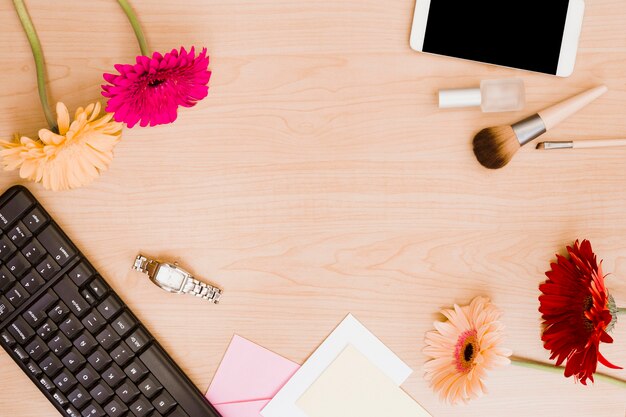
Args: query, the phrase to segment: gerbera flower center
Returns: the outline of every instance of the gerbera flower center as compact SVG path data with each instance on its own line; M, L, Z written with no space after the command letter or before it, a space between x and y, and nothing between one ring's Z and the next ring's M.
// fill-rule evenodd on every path
M463 332L459 337L455 349L454 355L456 367L459 372L466 373L470 371L474 366L474 361L479 350L476 330L470 330Z
M587 318L585 313L590 310L593 305L593 299L591 295L588 295L583 301L583 309L582 313L584 326L587 331L592 332L594 329L594 325L592 321Z
M155 87L160 85L166 81L163 79L153 79L148 82L148 85L151 87Z

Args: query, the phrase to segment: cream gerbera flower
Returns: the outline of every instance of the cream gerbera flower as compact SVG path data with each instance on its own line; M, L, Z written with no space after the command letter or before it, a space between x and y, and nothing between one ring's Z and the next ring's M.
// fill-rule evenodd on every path
M454 304L454 309L445 309L440 312L448 319L444 322L438 321L434 323L435 330L427 333L424 353L431 358L425 365L425 377L432 388L440 394L441 399L450 403L466 402L473 398L480 397L486 390L484 383L487 369L510 364L508 357L512 354L510 350L500 347L503 337L504 325L499 321L501 313L486 297L475 297L468 306L460 307Z
M90 183L108 168L113 156L113 149L121 138L122 123L112 122L112 114L107 113L98 119L102 107L98 102L90 104L85 108L80 107L76 111L74 121L70 122L69 109L60 101L56 107L59 134L57 134L48 129L42 129L38 132L39 140L34 140L24 136L16 138L15 142L6 142L0 141L2 162L5 170L13 170L19 168L20 177L42 183L44 188L56 191L81 187Z

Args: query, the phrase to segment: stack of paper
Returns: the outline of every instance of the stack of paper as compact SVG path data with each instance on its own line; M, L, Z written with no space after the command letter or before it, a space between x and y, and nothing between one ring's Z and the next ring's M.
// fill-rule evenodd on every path
M296 403L309 417L381 417L385 416L402 417L413 417L428 416L428 413L401 389L386 375L353 346L348 346L304 394Z
M232 340L219 368L207 392L206 397L224 417L261 417L260 412L297 370L299 365L284 358L239 336L235 335Z
M209 389L207 397L225 417L378 417L382 416L405 417L429 417L428 413L399 388L412 371L407 365L350 314L342 322L298 370L298 365L283 358L242 338L235 336Z

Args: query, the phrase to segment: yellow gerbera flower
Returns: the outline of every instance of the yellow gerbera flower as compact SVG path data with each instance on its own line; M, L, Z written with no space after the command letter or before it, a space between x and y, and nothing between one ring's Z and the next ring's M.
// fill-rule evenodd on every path
M122 124L112 121L113 114L105 113L100 119L101 106L98 102L90 104L85 108L79 107L76 111L74 119L71 123L68 108L60 101L56 107L59 134L43 128L38 132L39 140L34 140L25 136L19 137L13 142L0 141L2 164L5 170L13 170L19 168L20 177L42 183L44 188L56 191L77 188L90 183L108 168L113 156L113 149L121 138Z

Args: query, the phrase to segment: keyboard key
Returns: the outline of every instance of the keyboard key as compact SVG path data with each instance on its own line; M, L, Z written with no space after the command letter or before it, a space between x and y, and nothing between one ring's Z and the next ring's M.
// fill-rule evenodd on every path
M63 278L59 283L54 286L54 290L61 299L70 309L77 316L81 318L86 314L90 307L89 305L80 294L76 285L70 280Z
M6 292L5 296L14 307L18 307L26 301L30 296L20 283L16 283L10 290Z
M45 354L49 352L48 347L42 339L37 336L26 346L25 349L28 355L32 358L37 361L41 359Z
M122 382L126 377L125 373L120 369L118 365L112 364L102 375L102 377L111 388L114 388Z
M37 272L46 280L52 279L61 268L52 258L51 256L47 255L44 260L39 263L36 268Z
M47 318L46 311L52 307L58 300L58 298L52 291L48 291L40 296L35 303L30 306L22 316L29 324L34 328L41 325Z
M87 365L84 369L79 372L76 376L77 379L82 386L88 389L96 383L100 378L99 374L97 373L91 365Z
M49 348L57 355L61 356L71 348L72 344L66 336L59 331L48 343Z
M6 297L2 296L0 296L0 321L1 321L5 320L7 316L15 310L11 303L8 301Z
M132 383L127 381L121 385L115 392L118 397L125 403L129 403L140 394L139 389Z
M85 331L74 341L74 346L84 355L88 354L95 349L98 344L94 337L90 333Z
M30 359L29 358L27 354L23 348L19 346L17 346L13 348L13 351L18 360L23 361L21 362L26 362Z
M49 354L39 363L39 366L48 377L54 377L57 373L63 369L63 365L59 359L55 355Z
M88 357L88 362L99 372L106 368L112 361L112 360L108 353L104 351L100 346Z
M81 332L84 328L80 321L72 314L70 314L60 323L59 328L68 338L73 339Z
M25 246L21 251L25 258L29 261L31 265L35 266L42 260L45 255L45 250L37 240L38 239L33 239L30 243Z
M112 294L102 302L96 309L101 313L105 320L109 320L119 312L122 308L122 303L116 295Z
M79 409L83 408L89 401L91 398L89 394L86 390L82 385L78 385L77 387L68 394L68 398L71 403L75 407Z
M0 268L0 293L1 293L7 289L14 283L16 282L16 280L14 276L10 273L6 267L6 266L2 265Z
M68 417L81 417L77 409L72 406L66 406L64 409Z
M94 388L89 391L94 400L100 404L104 404L112 397L114 393L112 389L105 383L101 381Z
M69 312L69 308L63 302L59 302L49 311L48 315L55 323L59 324L63 319Z
M104 408L104 412L105 411L109 417L119 417L124 416L128 409L128 408L118 397L114 397L112 401L107 404Z
M83 410L81 414L82 417L106 417L106 414L98 404L92 403Z
M108 291L108 287L107 286L100 277L96 277L95 279L88 284L88 286L93 294L95 295L97 299L101 299L105 296Z
M42 245L57 263L62 266L68 263L76 254L76 250L72 244L66 239L55 225L51 224L44 228L43 231L38 234L37 238Z
M67 274L78 287L82 287L89 279L95 275L95 270L88 264L84 261L82 261Z
M20 281L21 284L27 291L31 295L38 291L45 283L44 279L32 268Z
M141 394L135 402L134 401L130 407L131 412L137 417L144 417L149 415L154 409L151 403Z
M34 199L24 191L20 191L12 197L7 203L0 208L0 228L5 232L11 224L29 210L35 203Z
M16 250L17 250L15 246L5 234L0 239L0 260L5 263Z
M93 294L86 288L82 290L80 290L80 292L81 296L92 306L97 303L97 300Z
M42 374L42 370L35 362L31 361L26 364L27 369L32 376L36 378L39 378Z
M135 383L142 379L149 374L149 372L142 362L136 359L127 366L124 370L127 376Z
M122 341L116 348L112 350L110 354L113 359L118 365L123 366L134 356L134 354L127 345Z
M78 383L76 379L69 370L64 370L57 376L53 380L54 384L64 393L66 393Z
M107 350L111 350L111 349L120 339L119 335L116 333L110 325L107 325L106 328L97 335L96 338L99 344Z
M75 372L86 364L86 361L83 355L78 352L76 348L73 348L63 357L62 362L71 372Z
M90 333L94 334L100 331L106 324L105 320L98 311L94 309L94 310L85 317L82 322L86 329L90 331Z
M158 344L151 344L139 357L142 362L147 366L150 371L169 393L176 399L179 404L183 404L185 412L193 416L204 415L211 415L211 408L203 397L197 394L197 390L193 384L182 374Z
M165 414L178 404L175 401L169 393L163 390L152 402L153 405L158 412L162 414Z
M7 232L7 235L14 245L20 248L24 244L32 237L32 233L25 226L22 222L18 222L12 229Z
M152 376L149 376L142 381L142 382L138 384L139 389L146 397L150 399L160 392L163 388L161 384Z
M176 408L169 414L168 413L168 417L190 417L189 414L187 414L180 406Z
M64 406L68 404L69 402L67 398L62 394L57 391L53 394L53 398L55 401L57 403L62 406Z
M58 328L54 322L50 319L46 319L46 320L43 325L40 326L37 330L37 335L43 339L43 340L47 340L55 334L58 329Z
M121 336L124 336L130 332L134 327L137 323L135 319L131 315L127 310L112 322L112 326L117 333Z
M17 252L13 257L6 262L6 266L9 271L12 275L16 277L20 277L24 275L30 268L30 264L21 252Z
M48 218L39 208L35 208L29 212L23 220L23 222L28 229L33 233L37 232L38 230L48 222Z
M24 345L29 342L31 338L35 335L34 331L26 322L22 317L18 317L9 327L8 329L11 334L19 344Z
M131 349L136 353L145 347L150 342L150 338L147 333L143 328L144 327L139 327L125 340Z
M55 388L54 384L53 383L47 376L44 376L40 378L38 382L43 387L45 391L50 392L54 390Z
M0 332L0 342L5 346L9 348L13 347L16 343L15 339L10 335L8 331L4 331Z

